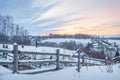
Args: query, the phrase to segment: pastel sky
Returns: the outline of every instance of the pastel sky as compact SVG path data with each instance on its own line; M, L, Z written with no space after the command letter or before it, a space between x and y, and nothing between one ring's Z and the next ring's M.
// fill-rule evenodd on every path
M5 15L10 15L14 17L15 21L15 23L19 24L29 31L30 34L35 35L45 35L51 33L70 34L77 34L77 33L101 35L120 35L120 0L0 0L0 14Z

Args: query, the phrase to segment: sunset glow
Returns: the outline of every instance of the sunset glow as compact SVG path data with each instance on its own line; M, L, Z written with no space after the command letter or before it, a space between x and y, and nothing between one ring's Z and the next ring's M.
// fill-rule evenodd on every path
M1 14L6 15L11 15L15 18L15 22L23 26L33 35L38 35L54 33L61 34L77 34L81 33L83 34L102 35L120 35L120 0L18 0L20 1L15 0L11 0L6 2L5 0L0 0L0 6Z

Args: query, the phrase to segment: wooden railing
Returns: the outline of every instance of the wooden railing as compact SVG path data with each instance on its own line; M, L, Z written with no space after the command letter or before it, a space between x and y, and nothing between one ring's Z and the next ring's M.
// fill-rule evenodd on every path
M82 50L79 50L75 53L79 54L77 56L73 56L66 54L60 54L60 50L58 49L57 48L56 53L45 53L39 52L21 51L18 50L18 45L16 44L13 45L13 50L0 50L0 52L4 52L9 54L12 53L13 55L13 60L11 61L0 61L0 65L9 65L9 64L13 65L13 73L18 73L18 69L19 65L24 64L34 64L47 63L51 63L51 62L56 64L56 70L59 70L60 68L60 63L76 63L78 67L78 73L80 70L80 65L82 64L92 64L87 62L86 63L84 62L85 60L83 59L98 61L105 62L105 60L92 58L83 56L80 55L81 51ZM19 54L31 54L46 55L52 55L56 56L56 60L19 60L18 57ZM74 61L64 60L60 60L60 56L64 56L67 57L65 56L70 57L77 58L78 60L79 61ZM82 62L80 62L80 59L82 59ZM96 64L94 65L98 65L100 64Z

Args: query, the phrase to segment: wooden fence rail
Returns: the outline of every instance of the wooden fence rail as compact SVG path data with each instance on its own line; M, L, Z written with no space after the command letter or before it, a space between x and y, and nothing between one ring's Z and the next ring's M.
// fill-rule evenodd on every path
M13 45L13 50L0 50L0 52L11 53L13 54L13 61L9 61L8 63L8 61L4 61L0 62L0 65L7 65L12 64L13 66L13 73L18 73L18 68L19 64L31 64L35 63L33 64L43 63L47 63L56 62L56 70L59 70L60 68L60 57L59 59L60 55L64 56L68 56L69 55L60 54L59 48L58 50L57 48L56 53L47 53L33 52L19 51L18 49L18 45L16 44ZM32 61L28 60L18 60L18 56L19 52L21 54L33 54L46 55L56 55L56 60L52 61L54 60L48 60L50 61L46 60L42 61L44 60L30 60Z
M18 66L24 64L34 64L49 63L55 63L56 65L56 70L59 70L60 68L60 63L76 63L78 66L78 72L80 72L80 67L81 65L79 64L92 64L90 63L85 63L84 60L85 59L99 61L104 61L106 60L92 58L86 57L80 55L81 51L80 49L77 53L79 55L77 56L73 56L65 54L60 54L60 50L58 49L57 48L56 53L45 53L39 52L21 51L18 50L18 45L16 44L13 45L13 50L0 50L0 52L11 53L13 54L13 60L11 61L2 61L1 60L0 65L9 65L9 64L13 65L13 73L18 73ZM18 60L18 54L32 54L47 55L55 55L56 56L56 60ZM79 61L74 61L60 60L60 56L64 56L77 58L78 60ZM80 59L82 59L82 62L80 62Z

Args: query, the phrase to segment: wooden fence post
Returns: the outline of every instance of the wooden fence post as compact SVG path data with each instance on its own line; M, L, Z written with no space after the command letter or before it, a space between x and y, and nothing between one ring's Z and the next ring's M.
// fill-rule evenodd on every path
M60 54L59 49L57 49L56 52L56 70L59 70L60 68L60 58L59 60L60 57L59 52Z
M77 69L79 73L80 71L80 67L81 69L80 64L80 56L81 50L79 48L77 52L78 54L78 68Z
M82 55L82 64L84 67L85 64L84 55Z
M13 64L14 66L13 65L14 69L13 67L13 73L18 73L18 44L16 43L14 43L13 48L13 56L14 54Z
M80 72L80 52L78 50L78 72Z
M108 65L108 57L105 57L105 65Z

